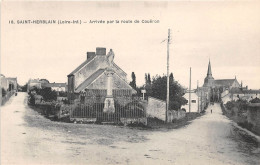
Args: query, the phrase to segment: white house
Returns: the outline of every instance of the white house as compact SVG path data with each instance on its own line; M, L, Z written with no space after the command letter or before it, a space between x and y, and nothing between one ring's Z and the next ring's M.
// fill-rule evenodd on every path
M63 92L67 91L67 87L66 83L57 83L53 82L55 83L43 83L42 86L41 84L42 88L49 87L53 90L54 90L58 92L64 91Z
M188 103L187 104L182 106L181 109L185 109L187 113L188 111L189 113L189 104L190 104L190 112L197 112L199 113L203 111L206 106L207 102L207 93L203 90L199 88L198 89L189 91L186 91L185 95L183 96L187 101L188 99ZM190 103L189 102L189 93L191 97Z

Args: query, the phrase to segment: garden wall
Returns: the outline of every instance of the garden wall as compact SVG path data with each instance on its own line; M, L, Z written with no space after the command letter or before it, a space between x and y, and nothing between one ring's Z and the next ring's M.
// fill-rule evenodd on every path
M148 118L149 117L155 117L161 120L165 121L165 116L166 106L166 102L152 97L148 97L148 104L146 112Z

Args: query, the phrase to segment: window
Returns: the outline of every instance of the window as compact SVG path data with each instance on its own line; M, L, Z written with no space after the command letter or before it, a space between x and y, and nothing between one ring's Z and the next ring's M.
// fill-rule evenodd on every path
M192 103L196 103L196 100L191 100Z

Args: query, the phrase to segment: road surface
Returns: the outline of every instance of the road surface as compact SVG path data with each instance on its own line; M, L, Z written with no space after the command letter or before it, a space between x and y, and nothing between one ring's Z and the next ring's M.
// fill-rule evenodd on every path
M195 120L190 124L179 129L165 130L145 130L118 126L104 125L63 123L50 121L28 107L26 103L27 93L18 93L18 96L13 96L1 109L1 164L95 164L131 164L135 165L142 164L160 164L164 165L168 164L185 165L235 165L260 164L259 142L253 140L254 138L243 131L233 126L234 123L224 116L223 116L219 105L217 104L209 108L213 110L213 113L208 112L203 116Z

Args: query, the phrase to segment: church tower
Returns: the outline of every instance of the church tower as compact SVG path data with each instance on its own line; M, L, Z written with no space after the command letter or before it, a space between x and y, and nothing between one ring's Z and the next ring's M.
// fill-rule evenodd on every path
M212 77L211 64L209 59L208 69L206 79L205 77L203 87L213 87L214 85L214 78Z

